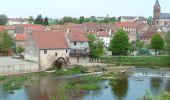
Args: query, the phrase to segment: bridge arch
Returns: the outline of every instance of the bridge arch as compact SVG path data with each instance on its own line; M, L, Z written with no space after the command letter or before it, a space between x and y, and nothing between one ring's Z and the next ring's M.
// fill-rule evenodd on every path
M54 68L61 69L63 65L67 65L67 60L65 58L61 57L58 58L52 62L52 68Z

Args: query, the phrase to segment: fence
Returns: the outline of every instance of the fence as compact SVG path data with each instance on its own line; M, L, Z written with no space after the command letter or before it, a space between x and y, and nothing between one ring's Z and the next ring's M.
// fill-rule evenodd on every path
M38 72L39 71L39 67L38 63L27 63L27 64L13 65L0 65L0 75L7 75L18 74L29 73L34 72Z

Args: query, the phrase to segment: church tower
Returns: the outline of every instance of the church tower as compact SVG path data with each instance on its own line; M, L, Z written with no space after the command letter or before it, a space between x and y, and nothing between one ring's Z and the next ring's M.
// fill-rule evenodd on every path
M159 2L159 0L156 0L156 2L154 6L154 11L153 18L155 19L159 19L160 18L161 8Z

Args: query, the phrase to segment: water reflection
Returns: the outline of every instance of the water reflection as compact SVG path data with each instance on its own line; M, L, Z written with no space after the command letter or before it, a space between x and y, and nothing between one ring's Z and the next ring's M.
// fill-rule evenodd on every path
M162 88L162 84L163 80L159 77L151 77L150 82L150 86L151 90L154 95L158 94L160 89Z
M119 79L118 79L115 85L112 85L112 89L113 95L115 95L116 100L122 100L126 97L128 90L128 78L127 77L123 77Z

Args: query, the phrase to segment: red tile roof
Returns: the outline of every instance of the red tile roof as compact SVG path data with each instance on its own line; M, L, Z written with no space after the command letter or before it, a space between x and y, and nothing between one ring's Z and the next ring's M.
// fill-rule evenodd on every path
M18 34L15 36L15 40L18 41L25 41L26 42L28 40L29 36L28 34Z
M149 28L146 32L142 34L141 38L150 38L157 32L158 28L157 28L153 26Z
M68 32L68 37L70 41L81 42L88 42L89 41L85 35L85 34L82 33L81 30L70 30L69 34Z
M108 33L109 32L98 32L95 34L99 37L110 37Z
M24 29L28 29L37 30L44 30L46 27L42 25L34 24L18 24L14 26L17 27L24 27Z
M68 44L65 38L65 33L60 31L33 31L32 35L33 37L33 39L35 39L37 46L39 49L64 49L69 48Z
M0 26L0 32L2 32L6 31L6 26Z
M136 27L138 25L136 23L130 22L116 22L115 25L117 27Z

